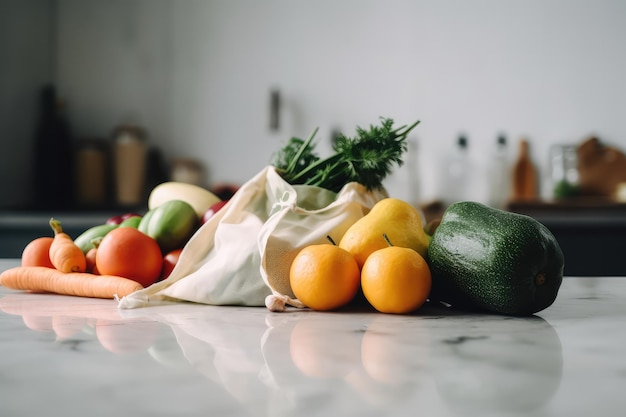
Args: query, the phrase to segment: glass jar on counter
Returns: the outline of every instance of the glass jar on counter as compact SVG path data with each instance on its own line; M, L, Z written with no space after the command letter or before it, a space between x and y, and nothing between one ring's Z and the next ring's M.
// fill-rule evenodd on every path
M554 198L562 198L574 196L578 187L579 180L577 147L573 145L553 145L550 150L550 177L552 188Z
M116 203L122 206L137 206L143 203L146 178L147 158L147 136L145 130L140 127L132 125L123 125L114 130L114 137L112 153L114 178L114 186Z
M106 203L107 195L109 173L108 150L106 142L100 139L91 139L83 138L78 141L78 146L76 151L75 160L76 196L77 203L81 206L101 206Z

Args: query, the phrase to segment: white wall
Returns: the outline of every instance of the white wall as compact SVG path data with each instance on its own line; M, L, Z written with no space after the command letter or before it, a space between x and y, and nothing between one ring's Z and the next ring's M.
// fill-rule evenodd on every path
M116 126L122 123L137 123L145 126L157 144L164 144L170 137L172 104L170 90L172 79L173 58L171 32L171 1L163 0L58 0L57 84L60 92L68 100L71 121L78 135L108 137Z
M593 133L608 142L626 147L626 125L621 118L626 114L626 2L615 0L443 0L248 1L244 0L125 0L103 1L59 0L57 77L60 93L68 99L74 129L85 135L108 135L117 122L136 119L150 130L152 141L170 156L200 157L209 169L209 182L244 182L267 164L273 152L292 135L305 137L316 127L320 127L320 153L328 151L328 136L335 127L352 134L356 125L366 126L387 115L402 124L422 120L411 139L412 151L408 163L385 184L394 196L422 202L437 197L440 162L461 132L467 134L475 170L471 190L472 199L486 200L486 169L489 153L498 133L506 133L513 148L523 136L530 140L534 159L544 175L549 147L555 143L577 143ZM278 132L269 131L269 91L279 87L283 97L282 124Z

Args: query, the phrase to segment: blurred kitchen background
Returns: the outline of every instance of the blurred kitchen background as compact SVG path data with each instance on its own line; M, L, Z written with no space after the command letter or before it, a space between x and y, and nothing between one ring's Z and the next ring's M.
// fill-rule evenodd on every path
M412 133L405 163L384 183L390 194L417 204L433 219L452 200L470 199L535 216L554 230L566 253L566 273L582 275L625 274L608 246L575 265L578 252L591 246L618 244L626 234L621 183L626 181L623 151L626 146L626 47L626 2L619 0L341 0L293 1L281 0L0 0L0 210L0 232L6 236L39 223L41 217L63 212L76 230L113 212L142 209L145 194L153 184L169 179L193 182L227 195L269 163L272 156L292 135L305 138L318 126L319 154L328 154L335 133L353 134L356 126L366 127L387 116L400 125L422 120ZM43 99L64 124L41 132ZM0 243L0 256L15 256L16 249ZM586 172L576 169L585 143ZM525 169L520 160L524 148L528 151ZM64 178L62 166L72 166ZM48 183L56 184L53 194Z

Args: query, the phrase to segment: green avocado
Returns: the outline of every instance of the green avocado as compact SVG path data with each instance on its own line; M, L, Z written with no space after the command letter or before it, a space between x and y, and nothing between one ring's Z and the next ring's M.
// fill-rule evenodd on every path
M456 307L484 310L507 315L530 315L549 307L555 300L563 278L564 258L562 251L554 235L542 224L531 217L494 208L476 202L465 201L451 204L445 212L438 227L434 231L427 255L432 277L431 301L441 301Z

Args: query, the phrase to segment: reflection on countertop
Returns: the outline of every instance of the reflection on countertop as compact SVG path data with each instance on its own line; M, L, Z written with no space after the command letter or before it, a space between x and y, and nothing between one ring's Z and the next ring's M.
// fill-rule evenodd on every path
M626 278L566 278L555 304L534 317L521 318L457 312L430 305L411 315L385 315L359 306L333 313L291 309L284 313L272 313L262 308L172 303L130 310L118 310L115 301L18 292L0 288L0 402L4 415L97 416L114 415L241 415L264 416L319 415L407 415L413 413L441 416L487 416L610 415L626 406L622 391L626 376L621 350L624 343L623 322L626 312ZM12 262L2 261L2 270Z

